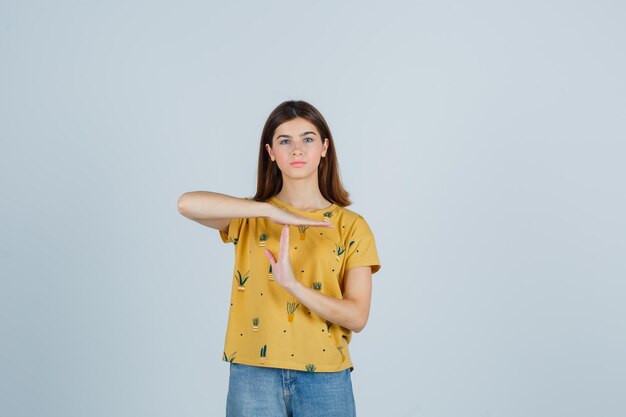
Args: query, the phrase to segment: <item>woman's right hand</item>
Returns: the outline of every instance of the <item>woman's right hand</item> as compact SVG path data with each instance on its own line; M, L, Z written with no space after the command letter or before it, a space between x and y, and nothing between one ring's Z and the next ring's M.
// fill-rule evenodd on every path
M334 227L334 224L330 222L316 220L294 213L288 211L272 205L268 216L267 217L275 223L299 226L301 225L325 227L330 228Z

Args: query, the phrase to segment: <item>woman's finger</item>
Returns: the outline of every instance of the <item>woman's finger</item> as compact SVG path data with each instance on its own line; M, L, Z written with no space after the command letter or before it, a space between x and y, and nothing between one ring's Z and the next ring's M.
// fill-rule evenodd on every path
M305 224L309 226L322 227L326 227L331 228L329 227L334 227L334 224L330 222L322 221L314 221L312 220L308 222Z
M303 221L302 220L290 221L284 221L280 220L270 219L274 223L282 225L287 225L300 226L302 225L316 227L323 227L330 228L335 227L335 224L331 222L321 221L315 221L311 219Z
M288 257L289 255L289 225L284 225L282 230L280 247L281 249L281 255L279 255L279 258L284 259Z
M272 253L269 249L265 248L264 251L266 255L266 256L270 262L270 263L272 266L272 268L275 264L275 259Z
M279 244L280 249L278 252L278 262L282 261L285 257L285 252L288 252L288 248L290 247L285 244L285 229L287 229L287 233L289 233L289 226L287 225L283 225L283 227L280 233L280 246Z
M335 226L334 223L328 222L319 222L317 225L321 227L324 227L331 228Z

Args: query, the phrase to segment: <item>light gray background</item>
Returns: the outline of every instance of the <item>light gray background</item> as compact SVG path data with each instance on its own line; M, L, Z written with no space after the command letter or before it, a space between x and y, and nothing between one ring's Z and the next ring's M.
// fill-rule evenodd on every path
M498 417L618 417L626 414L626 387L625 216L626 8L620 1L362 2L352 1L176 2L1 1L0 6L0 219L0 338L0 413L1 417L223 416L229 367L221 360L232 277L233 247L222 243L217 232L183 218L175 205L183 191L210 190L243 197L254 194L258 143L264 121L275 106L287 99L307 99L325 115L335 137L342 177L355 203L350 208L366 217L375 234L383 269L375 275L369 324L350 343L355 369L352 378L359 416Z

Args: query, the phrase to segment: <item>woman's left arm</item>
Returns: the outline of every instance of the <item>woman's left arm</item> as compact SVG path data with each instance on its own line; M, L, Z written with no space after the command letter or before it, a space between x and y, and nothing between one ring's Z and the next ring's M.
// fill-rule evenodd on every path
M305 286L297 280L290 287L284 288L309 309L328 321L344 327L356 333L360 332L365 326L369 317L372 283L370 266L352 268L347 270L344 279L344 289L343 300L328 296Z
M281 238L280 247L277 261L267 248L265 252L271 264L275 279L284 289L296 298L310 310L329 321L357 333L361 331L366 325L369 315L371 301L372 275L370 266L364 266L354 267L347 270L344 277L344 285L343 300L328 296L305 286L295 278L289 257L289 227L285 224Z

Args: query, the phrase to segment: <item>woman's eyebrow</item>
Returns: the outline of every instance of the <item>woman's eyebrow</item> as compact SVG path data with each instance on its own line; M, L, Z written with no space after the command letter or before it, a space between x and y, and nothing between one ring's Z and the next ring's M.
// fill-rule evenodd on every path
M316 133L311 131L307 132L305 132L300 135L300 136L304 136L308 134L311 134L316 135ZM284 135L280 135L274 139L278 139L282 137L291 138L292 138L291 136L282 134Z

